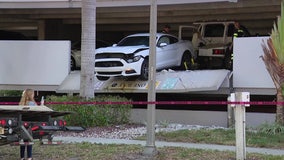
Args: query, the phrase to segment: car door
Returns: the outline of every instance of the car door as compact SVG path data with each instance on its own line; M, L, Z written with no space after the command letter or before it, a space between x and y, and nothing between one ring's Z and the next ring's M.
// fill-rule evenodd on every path
M173 66L175 64L176 58L176 51L178 50L177 46L171 38L173 37L166 35L160 37L157 43L156 58L157 56L156 63L156 67L157 69L161 69Z

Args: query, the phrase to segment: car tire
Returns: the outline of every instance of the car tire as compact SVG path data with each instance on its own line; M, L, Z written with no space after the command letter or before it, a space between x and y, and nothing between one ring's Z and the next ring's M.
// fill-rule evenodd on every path
M144 59L144 60L141 66L141 70L140 79L144 80L148 80L149 68L149 60L148 59Z
M98 76L96 76L97 79L101 81L105 81L109 79L111 77Z
M186 52L185 52L182 57L180 67L181 70L188 70L192 69L192 57L190 53Z

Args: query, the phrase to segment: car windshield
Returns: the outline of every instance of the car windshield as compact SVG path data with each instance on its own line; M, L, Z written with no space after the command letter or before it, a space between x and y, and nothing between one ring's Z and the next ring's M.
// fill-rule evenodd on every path
M117 45L118 46L136 46L140 45L149 46L149 36L133 36L131 37L127 37L120 41Z

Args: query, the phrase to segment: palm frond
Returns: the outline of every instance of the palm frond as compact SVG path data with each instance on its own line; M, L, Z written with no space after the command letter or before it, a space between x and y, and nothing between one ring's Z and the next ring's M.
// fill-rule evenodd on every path
M264 55L260 57L263 59L263 60L265 64L266 68L272 79L276 88L279 88L281 85L280 80L281 82L280 74L279 76L280 69L277 56L274 49L272 45L271 38L269 38L266 43L263 43L262 46L264 53Z
M277 91L277 101L279 101L283 100L284 90L284 0L282 0L281 5L281 16L277 18L277 23L278 24L274 23L271 35L267 42L262 44L262 49L263 47L264 55L260 57L262 58L269 73L273 81ZM284 120L283 105L277 105L276 114L276 122L278 122L284 125Z
M281 16L278 16L277 19L277 23L274 23L273 28L271 34L272 43L274 47L276 53L280 64L284 64L284 4L282 0L281 7Z

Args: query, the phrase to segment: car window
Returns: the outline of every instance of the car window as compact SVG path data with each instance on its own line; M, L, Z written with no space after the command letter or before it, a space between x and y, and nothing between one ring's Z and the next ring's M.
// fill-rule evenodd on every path
M117 45L118 46L135 46L142 45L149 46L149 36L133 36L131 37L127 37L120 41Z
M178 39L174 37L169 37L170 39L170 44L173 44L178 42Z
M224 31L225 26L222 24L208 24L205 26L204 37L223 37Z
M168 45L173 44L178 42L178 39L174 37L170 36L164 36L160 37L160 39L158 41L157 45L160 46L161 43L166 43Z
M166 43L168 46L170 43L170 38L166 36L162 36L162 38L161 36L158 42L158 46L162 43Z

